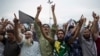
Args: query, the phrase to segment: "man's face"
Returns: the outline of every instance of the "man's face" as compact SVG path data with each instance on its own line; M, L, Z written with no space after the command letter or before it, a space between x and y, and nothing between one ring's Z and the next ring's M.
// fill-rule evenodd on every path
M28 32L25 33L25 38L28 39L32 37L32 36L33 35Z
M85 29L83 32L84 39L85 37L86 39L90 38L90 33L89 29Z
M43 28L42 27L43 31L48 33L50 30L49 26L48 25L44 25L42 26Z
M58 39L59 40L63 40L64 36L64 35L63 31L58 31L57 35Z
M29 32L25 32L25 36L26 40L25 41L26 45L31 45L33 40L32 38L32 34Z

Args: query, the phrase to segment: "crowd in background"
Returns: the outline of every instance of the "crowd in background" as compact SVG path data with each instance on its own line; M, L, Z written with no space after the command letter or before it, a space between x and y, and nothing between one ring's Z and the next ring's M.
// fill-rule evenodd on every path
M98 15L94 12L90 15L93 17L93 21L89 21L87 26L86 23L87 18L82 15L78 21L72 20L72 19L69 21L63 24L62 28L59 28L58 24L57 23L57 19L55 13L55 5L52 5L51 8L53 19L53 23L51 27L50 28L49 24L42 24L42 23L39 18L40 12L42 11L42 7L41 5L37 7L37 12L35 16L34 23L30 23L29 26L30 27L25 27L25 25L21 23L15 13L14 16L13 23L11 22L7 19L2 18L0 24L0 56L100 56L100 25L100 19L99 15Z

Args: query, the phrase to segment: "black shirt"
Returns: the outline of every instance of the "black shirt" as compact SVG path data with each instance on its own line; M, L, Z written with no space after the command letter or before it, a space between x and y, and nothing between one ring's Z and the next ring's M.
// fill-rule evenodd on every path
M4 56L18 56L20 53L20 48L16 41L12 42L8 41L8 39L7 38L3 38L2 43L5 45L4 50Z

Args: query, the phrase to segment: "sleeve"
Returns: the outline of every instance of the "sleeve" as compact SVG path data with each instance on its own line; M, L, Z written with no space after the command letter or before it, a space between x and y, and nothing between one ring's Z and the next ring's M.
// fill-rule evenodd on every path
M39 25L35 22L34 21L34 26L36 34L38 39L40 38L42 33L41 32Z
M20 33L21 34L19 34L21 38L22 36L22 40L21 41L17 43L21 48L22 46L25 41L25 35Z
M57 26L53 25L52 24L51 31L51 37L55 38L54 37L57 29Z
M72 35L72 32L68 32L67 35L66 33L64 39L66 43Z

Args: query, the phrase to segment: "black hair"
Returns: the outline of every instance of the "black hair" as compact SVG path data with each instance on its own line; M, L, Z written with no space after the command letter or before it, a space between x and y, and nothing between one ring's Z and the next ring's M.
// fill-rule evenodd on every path
M14 30L10 29L11 30L6 30L7 33L10 33L15 34Z
M68 29L69 32L70 30L70 29L74 28L73 24L72 26L71 24Z
M51 27L47 24L43 24L42 26L46 26L50 28Z
M56 33L57 35L59 31L62 31L65 36L65 31L62 29L58 29Z

